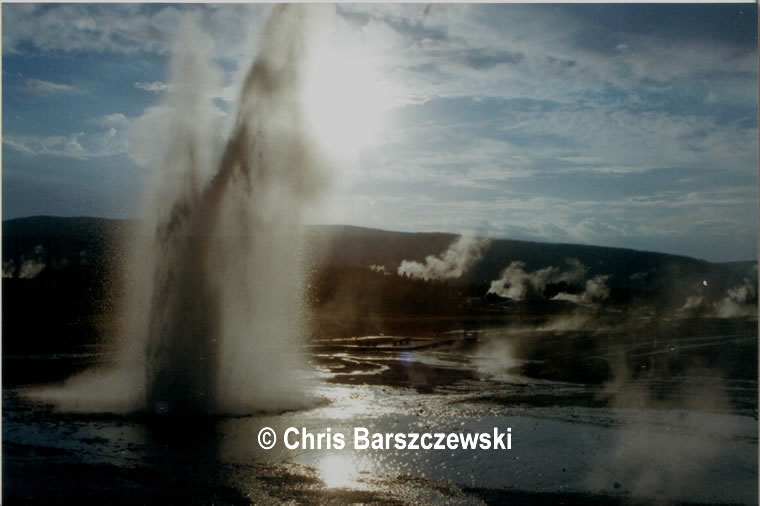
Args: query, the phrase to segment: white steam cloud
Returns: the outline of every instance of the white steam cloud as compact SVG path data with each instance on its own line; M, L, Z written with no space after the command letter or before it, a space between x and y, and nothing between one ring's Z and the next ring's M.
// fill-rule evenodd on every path
M372 264L368 268L374 272L385 274L389 274L386 270L385 266L383 265Z
M745 278L741 284L727 290L725 297L714 304L714 311L716 316L720 318L745 317L757 316L757 304L751 302L756 296L756 291L749 279Z
M487 378L494 377L499 377L504 378L509 376L510 369L517 367L519 364L515 357L516 355L513 343L509 340L492 337L481 344L475 351L472 358L472 362L476 369L479 376Z
M550 284L565 283L569 285L578 285L583 281L589 269L576 258L565 259L568 267L565 271L553 265L533 272L527 272L523 261L514 261L500 273L499 279L492 281L488 293L515 300L522 300L533 297L543 297L546 287ZM606 278L602 279L595 278L590 288L596 293L602 293L598 283L603 283ZM589 287L587 282L587 292Z
M576 303L577 304L592 304L606 300L609 296L610 291L606 283L609 275L598 275L593 278L586 281L585 290L579 294L571 294L563 292L559 293L552 298L552 300L562 300Z
M687 298L684 304L680 309L680 311L693 311L698 310L705 305L704 297L702 296L692 295Z
M757 317L758 311L756 289L748 278L744 278L742 283L727 290L722 298L712 303L703 295L691 295L687 297L685 302L678 310L679 316L703 316L721 318Z
M2 278L14 278L16 271L16 263L13 259L3 260L2 267Z
M489 243L487 239L479 238L472 235L462 235L451 244L445 252L438 256L427 256L424 263L407 260L403 260L397 270L397 274L425 280L438 280L459 278L473 266L482 256Z
M47 267L46 258L46 251L42 245L37 245L31 253L21 255L18 263L12 258L3 261L2 268L2 277L7 278L12 278L16 277L24 279L30 279L34 278L38 275Z
M515 300L523 300L531 293L542 294L547 284L554 277L560 272L556 267L551 266L531 273L525 272L525 263L521 261L513 261L508 267L501 272L499 279L492 281L488 293L492 293L501 297L505 297Z
M731 411L731 403L726 394L728 387L720 370L706 368L695 364L678 374L682 378L700 378L699 382L686 380L670 386L676 394L671 397L659 395L651 388L652 382L639 380L627 360L624 352L613 352L606 357L613 377L605 383L603 396L613 409L625 409L652 410L661 419L656 430L647 429L636 417L624 417L614 429L610 448L599 455L583 481L592 489L609 490L614 483L630 496L653 498L652 504L672 504L666 498L656 496L666 490L686 490L694 485L695 481L707 483L706 490L711 490L712 476L709 463L722 462L733 451L727 444L729 437L716 439L715 435L756 433L756 423L747 425L739 418L723 414ZM724 480L731 482L730 471Z
M33 259L28 259L24 261L19 269L18 278L30 279L34 278L44 270L46 266L46 264L40 261Z

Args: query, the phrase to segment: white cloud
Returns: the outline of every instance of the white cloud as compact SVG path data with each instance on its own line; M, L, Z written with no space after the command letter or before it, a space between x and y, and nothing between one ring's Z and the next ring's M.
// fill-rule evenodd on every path
M589 39L587 19L580 19L566 11L558 16L542 6L507 5L503 6L444 5L429 9L418 6L395 6L389 9L377 6L352 5L341 8L361 21L354 21L354 28L363 35L368 30L383 34L382 38L363 37L363 44L385 49L385 68L406 88L408 96L443 97L459 96L528 97L572 103L581 95L588 97L615 87L625 91L638 90L658 91L665 85L684 93L707 95L706 87L719 76L728 89L733 89L730 99L751 107L755 102L756 51L753 45L745 47L718 40L690 38L674 34L665 40L631 32L609 34L614 41L605 53L599 42L580 43ZM597 30L604 32L602 23Z
M29 78L25 80L23 90L29 93L47 95L63 93L84 93L84 90L78 87L61 83L57 83L49 81L33 78Z
M3 136L3 145L31 156L56 156L81 160L119 155L127 153L128 147L128 132L130 125L130 120L120 112L109 115L93 118L86 122L95 128L90 131L80 131L68 135L46 136Z
M151 22L154 15L147 14L146 9L136 4L128 5L97 5L75 4L46 6L29 4L24 6L14 5L4 8L3 48L11 54L25 51L25 45L30 45L42 51L61 51L68 52L81 51L131 53L139 50L164 51L167 38L166 28L157 27Z
M636 113L611 106L594 108L562 107L552 110L509 109L509 113L497 113L498 102L490 116L455 120L451 117L442 117L437 121L417 120L412 116L411 123L393 125L382 143L363 154L362 177L376 181L424 185L429 188L436 186L502 191L516 178L540 177L565 173L580 179L598 174L613 175L639 174L643 177L654 169L681 168L730 174L753 174L757 165L756 128L743 128L735 123L720 124L716 119L694 116L679 116L662 112ZM670 196L660 202L672 206L675 201ZM646 197L653 198L659 189L654 187Z
M233 61L237 61L245 55L250 54L249 37L257 28L264 12L269 6L243 4L219 6L211 5L170 5L161 7L149 4L11 4L3 7L3 50L9 54L25 53L32 48L38 51L87 52L125 54L146 53L168 53L184 12L199 12L202 24L215 36L217 57Z
M69 158L84 159L90 158L89 153L82 147L80 139L84 135L81 131L67 136L4 136L3 143L10 147L35 156L40 155L60 156Z
M169 87L166 83L159 81L155 81L151 82L135 82L134 85L136 88L151 92L161 92L168 91Z

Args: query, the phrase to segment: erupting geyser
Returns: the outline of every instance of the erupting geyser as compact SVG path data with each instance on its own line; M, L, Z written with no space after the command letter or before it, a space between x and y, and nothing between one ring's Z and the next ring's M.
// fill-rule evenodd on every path
M301 98L302 70L311 27L320 23L313 18L326 9L321 6L279 6L274 7L263 33L261 49L243 82L235 121L228 139L219 143L218 111L212 102L221 74L210 61L210 39L190 20L186 20L179 35L170 70L169 92L165 104L149 109L136 125L133 148L151 170L144 220L134 242L128 292L115 369L87 371L58 388L41 390L30 395L53 401L65 409L125 411L146 409L157 413L247 413L260 410L297 408L308 402L307 380L299 343L304 332L302 245L300 226L302 205L317 196L326 176L304 124Z

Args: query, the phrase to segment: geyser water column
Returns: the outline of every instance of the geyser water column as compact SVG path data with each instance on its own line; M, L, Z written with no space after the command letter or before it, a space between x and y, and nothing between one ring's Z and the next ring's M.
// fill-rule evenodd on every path
M66 381L63 386L38 389L27 394L32 398L55 403L63 410L124 412L146 410L159 413L237 413L302 408L310 403L309 380L301 349L305 327L303 246L301 221L302 207L319 195L328 177L303 120L302 70L311 38L330 23L331 6L274 6L263 30L259 51L242 84L235 117L227 140L219 138L221 111L213 104L220 91L221 72L212 62L212 42L190 15L183 23L171 60L166 101L149 109L135 122L131 148L136 159L150 169L140 230L131 239L131 253L127 268L127 291L116 348L116 363L109 369L93 369Z
M146 335L146 407L159 412L179 411L241 413L264 409L296 408L306 400L306 384L300 346L304 329L302 245L300 225L302 205L317 195L324 182L324 172L302 120L301 77L310 25L324 8L277 5L265 27L260 51L243 82L235 123L214 175L200 186L194 146L181 145L187 152L175 154L184 158L187 166L179 182L164 178L165 182L183 187L167 213L158 219L152 249L155 261ZM182 75L183 87L193 82Z

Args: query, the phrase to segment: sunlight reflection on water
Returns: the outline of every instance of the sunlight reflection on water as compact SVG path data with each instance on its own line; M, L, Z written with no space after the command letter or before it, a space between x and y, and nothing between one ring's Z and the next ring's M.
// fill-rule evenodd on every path
M318 394L326 397L331 401L328 405L319 409L318 416L342 420L349 419L370 414L381 414L387 411L388 409L379 397L378 389L360 389L350 386L343 386L331 385Z
M328 488L351 488L358 489L367 488L368 485L362 483L362 475L372 475L372 468L367 459L360 458L351 453L332 453L322 457L315 463L315 467L318 473L320 478Z

